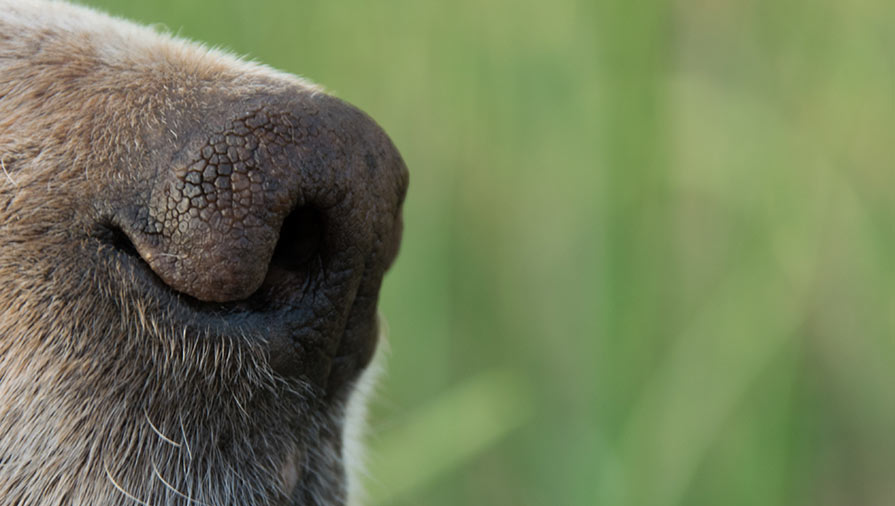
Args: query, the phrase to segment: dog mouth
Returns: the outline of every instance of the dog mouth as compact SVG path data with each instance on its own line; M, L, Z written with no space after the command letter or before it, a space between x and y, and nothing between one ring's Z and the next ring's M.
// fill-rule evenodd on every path
M328 271L320 217L304 208L291 213L284 228L299 224L310 231L300 237L288 237L277 245L266 276L260 287L246 298L229 302L204 301L173 289L161 279L143 257L128 234L110 220L104 220L91 235L97 244L99 255L107 265L106 271L118 273L118 283L134 293L131 298L145 301L147 310L155 315L160 324L199 339L226 339L262 349L272 372L286 379L297 379L328 395L335 393L366 366L375 350L378 334L378 322L374 301L357 300L358 284ZM342 346L347 335L352 337L352 346Z

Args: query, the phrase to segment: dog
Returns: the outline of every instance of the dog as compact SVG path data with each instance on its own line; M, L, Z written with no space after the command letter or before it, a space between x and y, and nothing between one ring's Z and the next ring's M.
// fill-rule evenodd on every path
M352 414L363 404L364 380L379 340L378 295L382 279L398 253L408 173L400 154L382 129L364 113L300 78L79 6L40 0L0 0L0 505L333 505L350 503Z

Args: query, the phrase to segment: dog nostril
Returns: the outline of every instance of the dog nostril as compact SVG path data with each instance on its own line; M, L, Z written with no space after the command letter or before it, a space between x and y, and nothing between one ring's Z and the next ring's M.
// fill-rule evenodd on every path
M129 256L138 257L140 256L137 249L128 236L120 227L112 225L106 225L99 236L104 237L105 242L111 246L116 250Z
M318 209L308 206L296 208L285 220L281 229L279 238L271 260L271 266L290 271L296 271L304 269L314 258L320 254L324 238L325 226L322 213Z

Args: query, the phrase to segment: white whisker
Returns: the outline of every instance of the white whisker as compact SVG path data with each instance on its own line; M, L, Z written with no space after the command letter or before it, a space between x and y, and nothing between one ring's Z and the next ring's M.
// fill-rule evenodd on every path
M194 499L190 496L183 493L178 490L171 484L163 478L156 465L153 461L152 465L155 476L170 490L175 494L185 499L189 502L199 504L204 506L208 506L207 504L200 501Z
M2 158L0 158L0 168L6 177L9 182L15 187L19 186L18 185L17 183L11 176L8 172Z
M140 500L131 494L126 491L122 486L120 486L112 476L105 462L104 461L103 467L106 475L109 480L118 491L130 499L143 506L149 506L149 504L145 502Z
M154 432L164 441L176 447L180 448L181 444L174 441L164 435L155 425L151 420L145 408L144 409L144 415L148 423Z

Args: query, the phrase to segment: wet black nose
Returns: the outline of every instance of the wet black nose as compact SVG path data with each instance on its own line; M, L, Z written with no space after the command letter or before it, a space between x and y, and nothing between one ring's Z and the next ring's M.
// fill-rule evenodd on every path
M283 278L304 276L314 266L341 272L349 278L383 272L394 258L400 238L400 209L407 182L407 169L387 136L369 117L351 106L324 94L290 93L227 105L219 112L210 103L209 122L197 121L188 129L170 167L161 169L152 185L149 200L127 233L140 255L163 282L176 291L202 301L224 303L245 300L262 287L277 286Z

